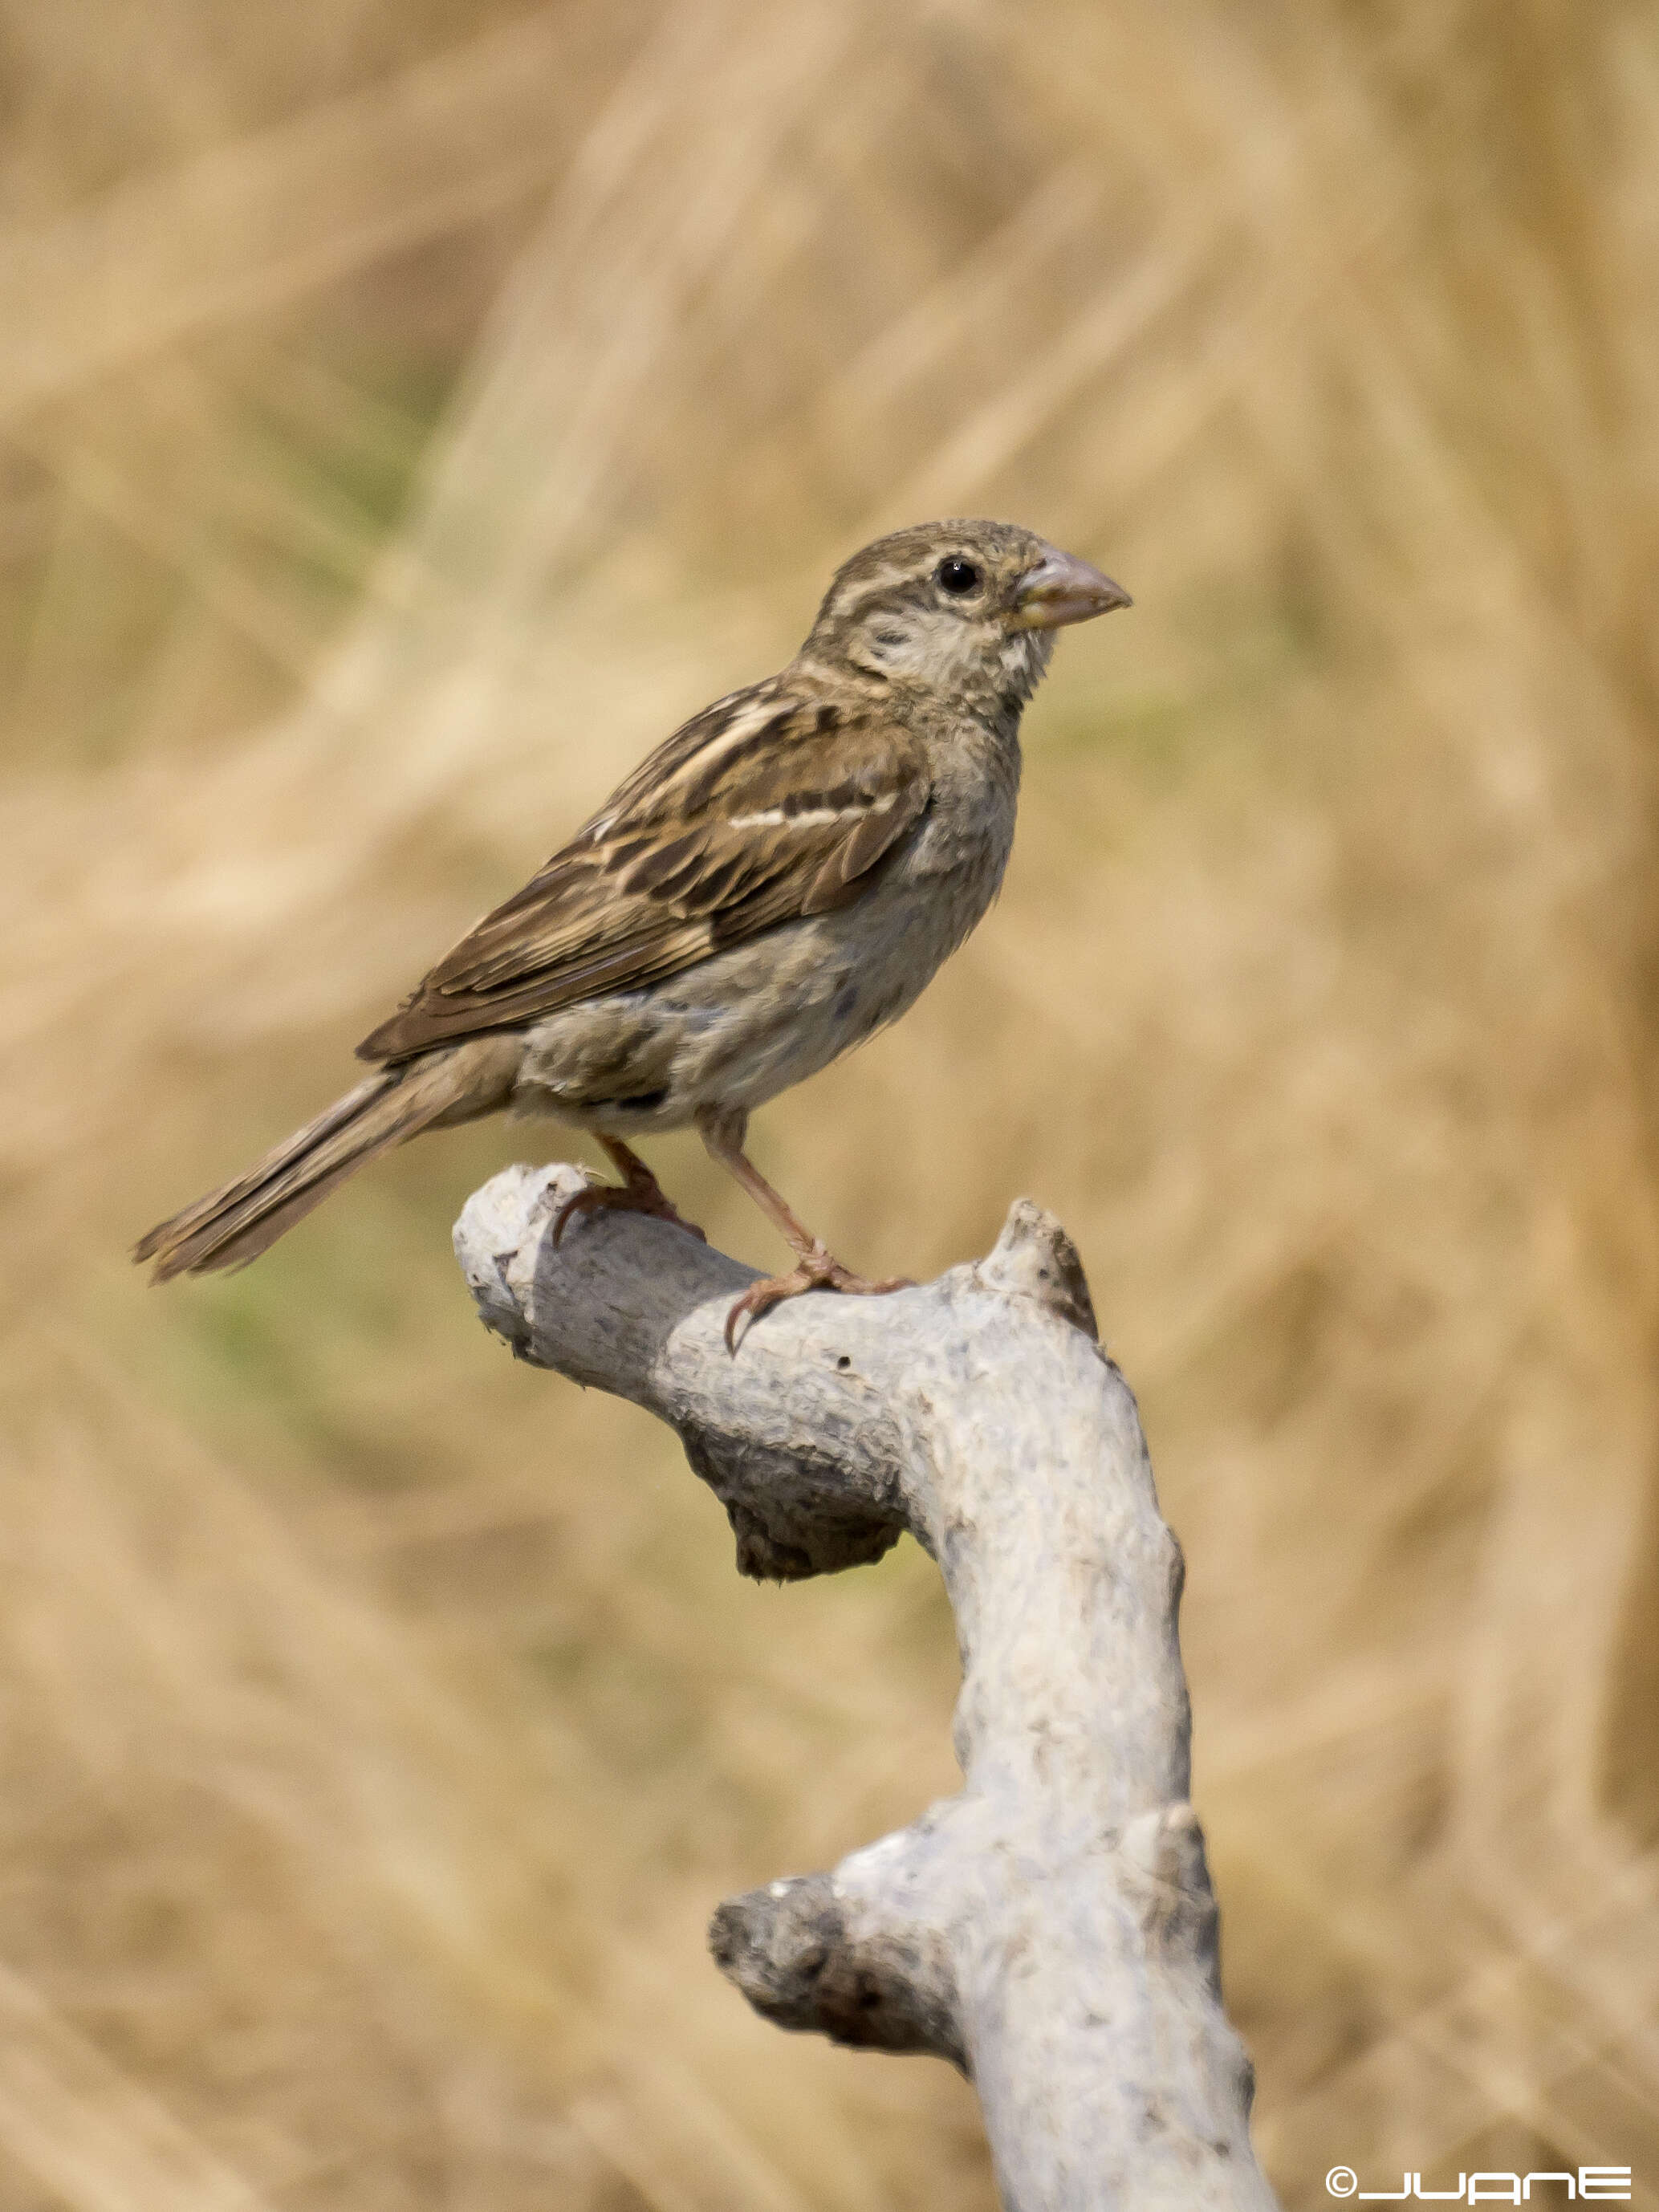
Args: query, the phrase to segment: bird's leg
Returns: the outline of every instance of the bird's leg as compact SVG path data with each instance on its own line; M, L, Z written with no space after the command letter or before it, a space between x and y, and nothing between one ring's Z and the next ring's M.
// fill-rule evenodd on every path
M623 1141L598 1130L593 1133L623 1179L620 1185L591 1183L561 1205L552 1222L553 1245L556 1250L570 1219L580 1212L616 1210L639 1212L685 1228L701 1241L707 1241L702 1230L679 1214L646 1163Z
M743 1148L748 1115L742 1109L704 1109L696 1122L708 1152L740 1183L778 1228L797 1255L797 1266L788 1273L757 1281L732 1304L724 1331L728 1351L736 1353L740 1324L756 1318L780 1302L813 1289L826 1288L853 1295L882 1295L912 1285L908 1279L868 1279L849 1271L806 1229L786 1201L747 1158Z

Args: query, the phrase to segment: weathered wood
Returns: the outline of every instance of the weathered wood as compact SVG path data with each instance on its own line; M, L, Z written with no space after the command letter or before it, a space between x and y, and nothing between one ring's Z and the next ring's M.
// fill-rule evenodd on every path
M555 1252L549 1219L581 1176L566 1166L507 1170L471 1200L456 1230L457 1251L484 1319L527 1358L637 1402L672 1425L732 1520L742 1572L790 1579L874 1559L908 1529L939 1563L955 1612L964 1677L953 1731L964 1790L835 1868L729 1899L714 1914L710 1942L719 1965L768 2018L871 2049L934 2051L975 2081L1009 2212L1082 2212L1082 2208L1270 2208L1273 2202L1249 2143L1251 2067L1220 2006L1215 1906L1188 1790L1188 1707L1176 1636L1182 1554L1161 1518L1133 1396L1100 1346L1076 1250L1051 1217L1020 1200L988 1259L879 1300L812 1294L768 1313L729 1356L720 1336L727 1307L752 1273L671 1224L611 1212L578 1218Z

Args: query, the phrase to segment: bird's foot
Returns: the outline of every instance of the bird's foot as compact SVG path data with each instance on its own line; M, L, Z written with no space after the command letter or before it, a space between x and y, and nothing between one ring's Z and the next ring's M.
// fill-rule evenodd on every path
M858 1275L835 1259L821 1243L814 1243L789 1273L758 1280L736 1300L728 1314L724 1332L727 1350L734 1356L749 1324L781 1302L815 1289L830 1289L849 1295L878 1296L915 1286L910 1278L871 1279Z
M655 1178L641 1164L629 1170L623 1183L590 1183L563 1201L552 1219L552 1243L556 1250L571 1220L579 1214L610 1211L635 1212L661 1219L682 1228L706 1243L705 1231L680 1215Z

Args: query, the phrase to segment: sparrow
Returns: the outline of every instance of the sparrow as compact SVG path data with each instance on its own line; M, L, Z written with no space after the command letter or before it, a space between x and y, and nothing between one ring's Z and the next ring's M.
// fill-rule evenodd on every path
M375 1072L240 1176L149 1231L134 1249L157 1281L238 1266L259 1255L364 1164L414 1135L504 1109L549 1116L592 1133L622 1179L591 1185L563 1206L552 1227L556 1244L577 1213L616 1207L684 1224L631 1140L691 1125L789 1243L795 1266L750 1285L726 1316L726 1345L777 1302L816 1287L869 1296L904 1285L855 1275L809 1231L743 1149L751 1110L824 1067L904 1012L977 923L999 890L1014 835L1023 710L1048 667L1058 629L1131 604L1111 579L1024 529L996 521L953 520L908 528L870 544L837 570L800 651L781 672L720 698L670 736L518 893L482 919L356 1049Z

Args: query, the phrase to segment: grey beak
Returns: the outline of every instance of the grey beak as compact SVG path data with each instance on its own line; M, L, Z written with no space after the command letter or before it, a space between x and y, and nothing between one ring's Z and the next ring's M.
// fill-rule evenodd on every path
M1133 604L1129 595L1121 586L1088 563L1053 547L1045 547L1042 561L1023 577L1015 599L1018 626L1051 628L1079 623Z

